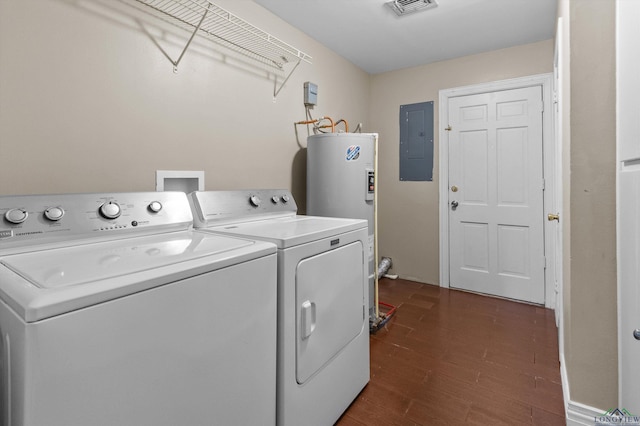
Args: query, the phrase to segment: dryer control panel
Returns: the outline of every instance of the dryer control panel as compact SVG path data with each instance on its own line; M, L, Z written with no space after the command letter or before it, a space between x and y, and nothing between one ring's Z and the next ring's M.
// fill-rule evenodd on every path
M145 234L184 229L188 229L192 224L192 214L186 194L179 192L144 192L140 193L110 193L4 196L0 197L0 254L5 249L39 244L56 243L83 238L117 238L134 234Z
M196 227L212 226L238 222L243 222L275 217L297 215L297 206L290 191L283 189L258 189L256 190L216 191L197 191L189 194L189 200L193 209L194 223Z

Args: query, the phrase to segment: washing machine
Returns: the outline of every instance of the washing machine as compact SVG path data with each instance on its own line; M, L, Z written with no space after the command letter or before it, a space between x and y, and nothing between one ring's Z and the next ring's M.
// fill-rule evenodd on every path
M366 220L332 218L297 215L297 206L290 192L285 190L252 190L195 192L189 195L194 215L194 227L207 232L274 243L278 248L278 330L277 371L277 424L281 426L333 425L369 380L368 256L368 229Z
M270 243L195 232L192 228L192 214L186 194L169 192L137 193L0 196L0 418L3 426L80 426L275 425L276 333L276 246Z

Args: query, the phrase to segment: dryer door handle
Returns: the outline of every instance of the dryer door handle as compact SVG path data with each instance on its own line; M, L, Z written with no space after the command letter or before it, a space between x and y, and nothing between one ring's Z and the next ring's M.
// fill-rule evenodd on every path
M313 332L316 326L316 303L307 300L302 303L301 310L301 322L302 340L307 339Z

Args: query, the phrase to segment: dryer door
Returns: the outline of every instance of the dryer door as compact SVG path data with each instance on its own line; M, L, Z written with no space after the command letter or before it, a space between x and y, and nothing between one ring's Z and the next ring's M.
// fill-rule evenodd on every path
M303 384L334 357L351 341L364 330L364 292L366 288L366 279L363 263L363 246L359 241L303 260L298 264L296 274L296 336L296 379L299 384Z

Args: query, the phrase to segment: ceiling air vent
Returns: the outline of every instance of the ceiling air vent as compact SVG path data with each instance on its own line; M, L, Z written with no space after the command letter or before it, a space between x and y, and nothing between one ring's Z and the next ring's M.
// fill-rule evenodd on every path
M391 8L398 16L402 16L413 13L419 11L425 10L436 7L439 4L434 0L395 0L384 3Z

